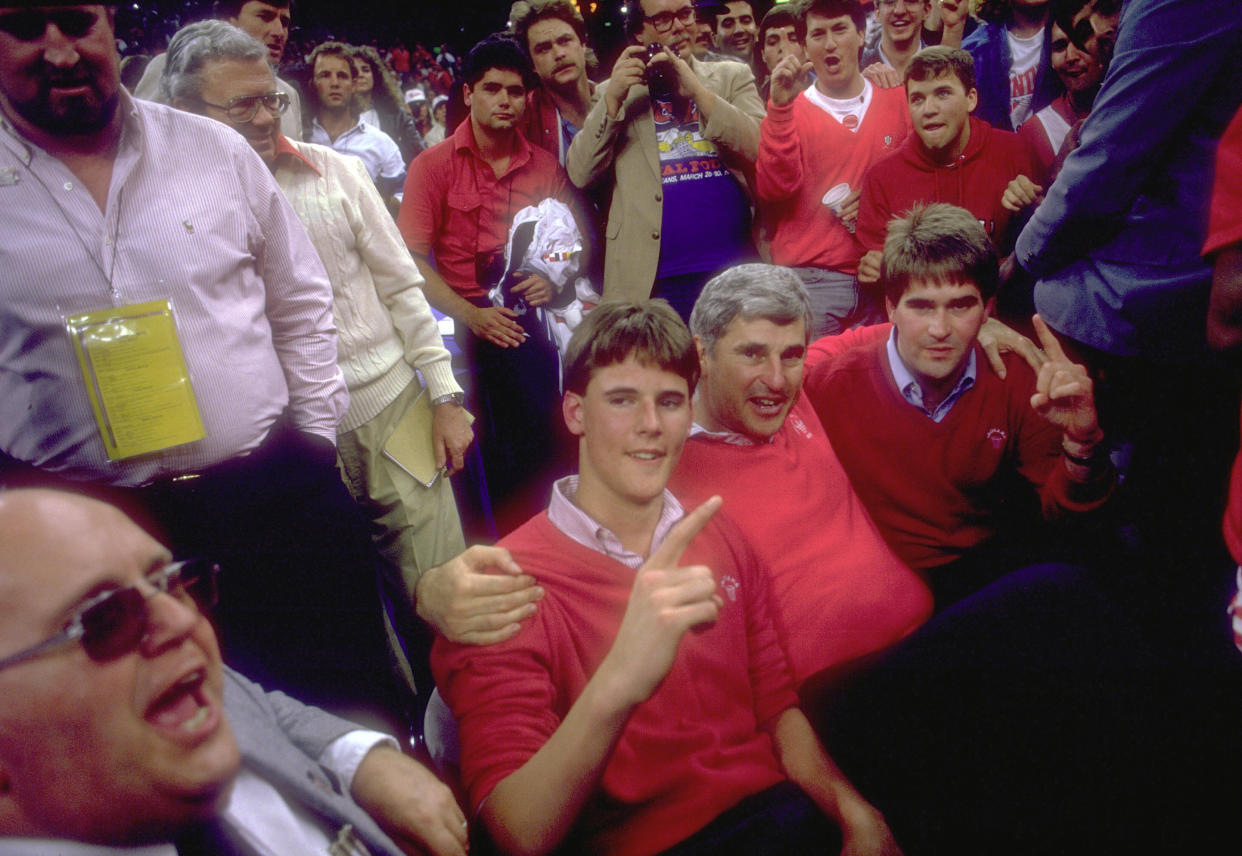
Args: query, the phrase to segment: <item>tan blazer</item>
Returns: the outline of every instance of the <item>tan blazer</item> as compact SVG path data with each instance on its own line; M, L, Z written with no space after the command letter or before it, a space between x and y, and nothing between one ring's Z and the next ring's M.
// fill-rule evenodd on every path
M605 95L610 80L597 87L598 100L567 152L566 169L574 184L586 190L610 182L613 195L605 227L604 298L639 300L649 297L658 265L663 198L655 128L647 86L631 86L617 118L608 116ZM701 62L691 59L691 69L718 98L703 134L716 144L726 165L744 188L748 188L748 174L752 175L760 138L759 123L766 114L750 68L739 62Z

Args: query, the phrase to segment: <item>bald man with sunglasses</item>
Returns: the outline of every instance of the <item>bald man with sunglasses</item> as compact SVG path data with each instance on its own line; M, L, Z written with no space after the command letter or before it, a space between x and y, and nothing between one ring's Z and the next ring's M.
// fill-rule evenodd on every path
M310 854L364 853L389 856L410 852L465 856L466 823L449 790L387 738L258 686L223 666L214 631L201 610L214 602L216 567L207 561L172 561L172 555L115 507L74 493L29 488L0 491L0 714L0 855L136 853L152 856L193 853Z

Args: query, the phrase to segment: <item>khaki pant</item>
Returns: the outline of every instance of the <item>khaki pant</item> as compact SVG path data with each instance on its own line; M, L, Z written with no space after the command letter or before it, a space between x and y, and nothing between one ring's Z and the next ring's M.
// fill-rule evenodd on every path
M414 678L393 628L417 622L413 610L413 592L421 572L451 559L466 548L450 480L443 475L428 489L383 453L384 446L422 390L415 380L376 417L354 430L338 435L338 462L346 485L371 523L371 536L384 561L380 573L383 595L394 608L393 615L385 614L390 645L404 678L413 686ZM415 664L415 671L423 672L426 663ZM401 633L407 643L413 643L409 633ZM427 652L418 652L418 656L424 660ZM424 442L432 443L429 434Z

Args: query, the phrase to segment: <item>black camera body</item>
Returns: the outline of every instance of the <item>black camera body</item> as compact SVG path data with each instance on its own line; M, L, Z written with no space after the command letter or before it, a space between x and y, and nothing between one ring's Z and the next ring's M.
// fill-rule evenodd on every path
M652 100L667 101L672 100L675 89L672 77L674 73L670 63L663 62L651 65L652 59L658 54L666 50L664 46L655 42L647 44L647 84Z

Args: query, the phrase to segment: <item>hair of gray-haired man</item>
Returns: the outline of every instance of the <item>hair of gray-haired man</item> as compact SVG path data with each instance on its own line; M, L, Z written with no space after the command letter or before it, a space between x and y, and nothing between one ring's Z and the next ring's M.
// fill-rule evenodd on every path
M188 25L177 32L169 42L166 63L161 80L161 92L169 105L180 99L197 99L201 92L200 72L207 63L214 60L228 60L245 61L257 59L267 61L268 55L267 47L237 27L220 20L205 20Z
M800 277L791 268L761 263L750 263L733 267L716 276L705 285L691 313L689 328L709 353L734 319L739 316L745 320L766 319L780 326L802 320L808 343L812 328L812 313L808 296Z

